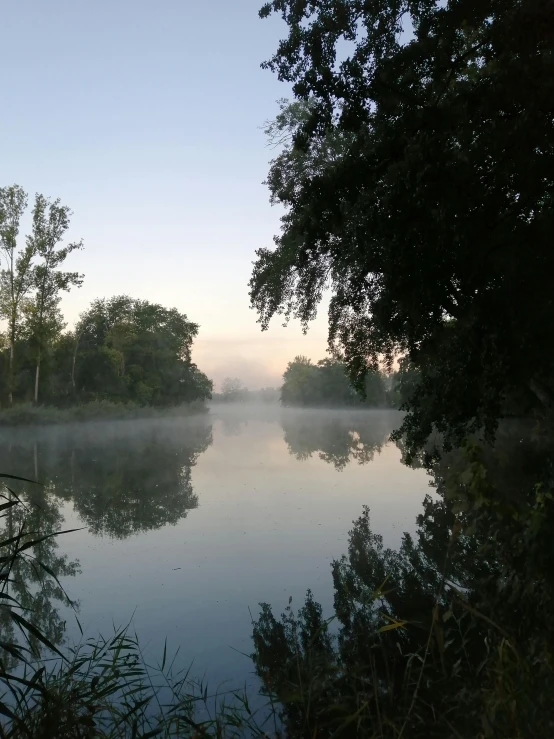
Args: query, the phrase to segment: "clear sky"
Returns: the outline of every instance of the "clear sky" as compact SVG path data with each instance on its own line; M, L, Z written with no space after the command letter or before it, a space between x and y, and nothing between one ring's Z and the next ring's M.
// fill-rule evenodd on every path
M318 360L326 354L326 317L324 309L305 338L296 323L282 329L279 319L263 334L249 305L247 284L256 247L272 245L272 238L279 228L279 210L270 206L267 188L262 185L272 154L259 127L277 112L276 99L291 96L289 88L268 71L260 70L260 63L270 57L287 28L279 18L258 19L259 0L3 0L0 30L0 58L2 77L1 185L21 184L32 198L35 192L60 199L74 210L70 239L84 238L85 251L71 255L66 265L85 274L84 286L65 297L62 305L69 327L94 298L124 293L177 308L201 326L192 358L218 385L226 375L241 377L251 388L277 384L288 360L301 353Z

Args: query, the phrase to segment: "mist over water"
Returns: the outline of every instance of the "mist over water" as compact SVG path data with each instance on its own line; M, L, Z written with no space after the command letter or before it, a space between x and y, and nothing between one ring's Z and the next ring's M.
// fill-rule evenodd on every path
M292 599L299 606L308 587L330 616L334 605L330 562L345 553L353 520L369 505L374 530L383 535L385 546L398 547L403 531L413 531L424 495L430 492L426 473L403 466L399 448L387 439L402 417L397 411L288 410L275 405L223 405L213 405L209 413L186 418L93 423L37 429L2 430L0 437L1 468L42 482L43 487L24 488L39 520L50 522L52 529L83 528L54 540L50 563L71 598L78 603L78 616L86 637L108 632L131 621L148 653L160 655L166 635L170 651L180 646L179 659L183 665L194 661L192 674L206 675L212 684L239 684L251 679L252 664L238 652L252 652L250 610L255 617L260 601L271 602L278 612ZM54 597L50 605L53 634L71 644L81 638L73 613Z

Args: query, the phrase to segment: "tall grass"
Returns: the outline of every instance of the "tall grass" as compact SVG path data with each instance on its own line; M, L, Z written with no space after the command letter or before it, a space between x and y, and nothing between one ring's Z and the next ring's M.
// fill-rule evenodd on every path
M233 737L246 734L256 736L264 733L246 695L234 691L221 695L212 695L206 685L191 678L187 670L175 671L175 656L169 660L166 646L158 664L149 663L143 653L138 639L129 626L115 631L111 638L89 639L75 647L63 651L32 623L32 618L9 591L14 581L14 564L22 558L29 558L62 588L53 571L33 555L34 548L48 537L62 535L74 530L45 533L27 530L25 520L15 533L0 541L0 608L16 628L21 640L0 640L0 736L9 739L59 739L175 737L196 736ZM0 475L5 482L0 497L0 518L6 518L17 505L26 510L26 503L9 487L8 480L37 484L20 477Z
M296 739L451 739L543 737L554 736L554 684L550 587L550 557L545 560L543 573L535 548L548 555L554 512L552 492L537 485L517 515L498 506L481 504L457 513L443 500L426 499L418 546L407 536L398 552L383 549L381 538L371 532L367 510L350 531L349 554L333 563L336 617L341 626L336 634L309 592L304 607L296 614L289 606L279 621L265 604L253 626L254 645L253 664L261 680L266 704L256 711L250 705L246 691L213 694L185 670L177 670L165 647L157 664L149 662L130 626L116 631L110 638L88 639L70 650L62 650L38 629L10 592L15 563L21 558L34 559L33 548L47 537L65 534L27 530L24 522L0 544L0 607L19 632L21 641L0 641L1 653L21 664L7 669L8 659L0 659L0 737L19 739L99 739L163 737L219 738L270 737ZM0 493L0 518L25 504L10 487L7 474L4 494ZM488 480L477 457L470 481ZM530 552L531 564L516 577L512 557L522 564ZM44 564L34 558L35 567L44 568Z

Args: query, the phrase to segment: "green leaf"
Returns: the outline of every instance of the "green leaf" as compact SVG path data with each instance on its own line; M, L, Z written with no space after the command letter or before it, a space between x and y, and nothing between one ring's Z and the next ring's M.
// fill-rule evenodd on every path
M35 637L39 641L45 645L49 649L60 656L65 661L67 661L66 657L60 651L41 631L19 614L13 611L10 611L10 616L18 625L23 631L27 631Z

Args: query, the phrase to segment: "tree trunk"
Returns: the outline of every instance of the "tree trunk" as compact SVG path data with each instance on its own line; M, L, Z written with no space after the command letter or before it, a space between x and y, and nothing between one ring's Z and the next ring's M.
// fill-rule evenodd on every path
M8 406L12 408L13 402L13 389L14 367L14 341L15 331L12 323L10 330L10 352L9 361L8 384Z
M34 400L35 405L37 405L38 401L39 380L40 372L40 368L41 354L39 349L37 360L36 370L35 377Z
M80 333L76 338L75 344L72 361L71 377L71 381L74 394L76 394L75 375L76 360L80 339Z

